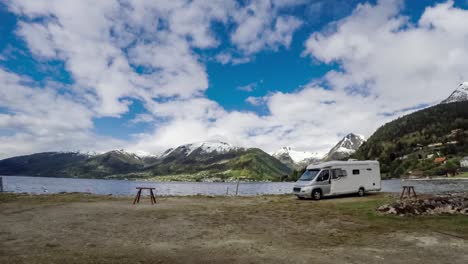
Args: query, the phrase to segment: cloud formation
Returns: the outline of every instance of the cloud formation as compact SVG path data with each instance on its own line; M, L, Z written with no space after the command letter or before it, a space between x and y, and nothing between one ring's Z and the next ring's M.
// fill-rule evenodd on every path
M453 7L452 1L428 7L416 23L401 14L403 3L399 1L379 1L376 5L360 4L348 17L332 23L320 32L312 32L304 45L304 55L318 62L339 65L324 76L291 92L269 92L265 95L248 97L246 101L256 107L266 109L264 114L242 111L229 111L205 96L209 77L204 62L196 50L217 50L212 58L222 64L246 63L255 59L255 54L264 50L275 51L290 46L295 33L305 21L287 12L291 7L305 5L304 1L282 0L249 1L244 4L229 0L212 2L200 1L117 1L9 0L7 4L10 11L21 17L16 30L17 36L24 40L30 52L40 61L62 61L73 80L72 84L37 84L25 77L0 69L0 80L4 85L0 91L0 157L50 150L108 150L122 147L132 151L155 153L180 144L214 139L227 141L237 145L259 147L271 152L283 146L292 146L297 149L324 153L346 133L353 132L369 136L376 128L392 118L384 113L405 114L421 104L434 104L448 95L458 82L468 79L468 28L463 26L468 19L468 11ZM147 123L152 125L150 132L135 134L125 141L97 135L93 132L95 119L101 117L119 117L127 113L133 100L141 101L147 112L138 115L128 124ZM214 24L226 27L229 42L226 50L220 49L222 40L213 29Z
M468 78L468 27L463 26L468 18L468 11L459 9L453 7L453 0L426 9L419 20L414 24L410 22L409 18L400 14L403 2L391 0L381 0L377 5L363 4L359 5L350 16L332 25L324 32L313 33L307 41L305 54L325 63L339 63L341 70L331 71L324 77L328 84L335 89L345 90L351 93L359 93L376 98L381 107L381 111L394 111L423 104L433 104L446 97L451 88Z

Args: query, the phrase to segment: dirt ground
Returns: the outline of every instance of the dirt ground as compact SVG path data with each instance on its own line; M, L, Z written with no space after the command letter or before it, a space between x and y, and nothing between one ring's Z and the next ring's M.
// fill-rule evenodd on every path
M376 207L393 199L385 194L329 199L318 201L298 200L291 196L231 197L170 197L158 198L158 203L152 207L147 197L134 207L131 197L96 196L80 194L42 195L41 196L0 194L0 263L317 263L468 263L468 216L433 216L405 217L380 215L374 211Z

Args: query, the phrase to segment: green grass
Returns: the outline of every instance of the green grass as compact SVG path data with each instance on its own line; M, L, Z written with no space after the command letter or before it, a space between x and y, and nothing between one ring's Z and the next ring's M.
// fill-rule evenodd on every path
M95 202L100 201L111 200L128 199L124 197L111 196L105 195L98 195L86 193L72 193L50 194L35 195L29 194L3 193L0 193L0 203L19 201L23 201L27 203L57 203L80 202Z
M463 215L445 215L423 216L404 216L388 215L382 214L376 211L379 206L390 203L395 201L395 199L389 196L378 194L380 195L372 195L372 199L369 197L361 202L339 203L335 205L335 208L344 215L348 215L360 220L369 225L369 227L377 231L385 229L389 229L396 231L414 231L427 230L437 232L442 230L468 236L468 217Z
M455 176L455 177L460 178L468 178L468 172L466 172L456 175Z

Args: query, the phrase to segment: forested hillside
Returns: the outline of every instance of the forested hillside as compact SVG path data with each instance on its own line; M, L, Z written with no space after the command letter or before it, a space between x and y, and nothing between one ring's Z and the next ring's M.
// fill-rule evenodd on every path
M381 163L381 172L395 178L406 174L417 175L437 175L454 172L461 157L468 155L468 101L438 105L401 117L382 126L360 147L353 157L360 159L378 159Z

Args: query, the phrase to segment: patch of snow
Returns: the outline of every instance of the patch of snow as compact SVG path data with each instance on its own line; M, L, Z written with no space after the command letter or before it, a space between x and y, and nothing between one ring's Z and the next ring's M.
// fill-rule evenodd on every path
M160 155L155 155L145 151L135 151L134 154L139 157L142 158L158 158L159 156Z
M331 157L333 157L335 153L339 153L344 154L349 156L350 155L354 153L365 141L365 137L361 135L351 133L342 138L322 159L326 160Z
M335 152L338 152L351 154L355 152L356 150L351 149L343 147L339 147Z
M320 154L316 152L298 151L294 150L290 147L284 147L279 150L271 154L272 156L277 157L285 154L289 155L294 162L294 163L298 163L311 159L318 159L322 156Z
M205 153L213 153L211 152L225 153L230 151L239 149L239 147L234 146L228 143L219 141L207 141L203 142L200 142L184 145L186 147L187 151L187 155L189 155L194 151L198 149L200 149Z
M468 101L468 82L464 82L459 85L459 86L449 97L441 102L442 104L455 102Z
M170 154L174 149L175 148L170 148L166 150L158 155L155 156L158 158L163 158Z
M134 153L125 151L124 149L119 149L121 150L114 150L109 152L113 152L119 154L124 155L128 157L137 158L135 159L140 159L140 156Z

